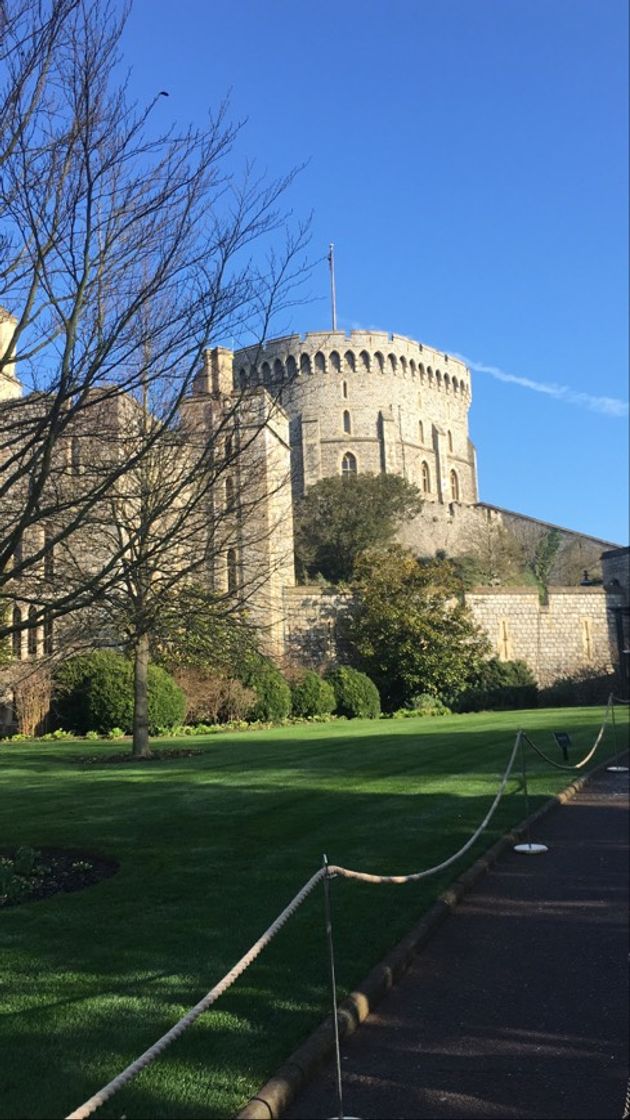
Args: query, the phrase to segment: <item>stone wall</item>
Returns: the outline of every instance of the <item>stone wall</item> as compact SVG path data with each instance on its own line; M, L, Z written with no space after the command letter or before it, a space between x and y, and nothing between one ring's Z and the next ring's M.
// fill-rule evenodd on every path
M477 623L487 634L494 653L503 660L521 659L527 662L540 684L545 686L559 677L592 667L594 672L611 668L615 660L613 611L619 597L609 595L600 587L558 588L550 591L547 605L541 604L536 589L477 589L467 594L466 601ZM287 654L292 660L309 664L317 664L335 657L334 626L338 612L343 608L344 596L335 590L310 586L286 589L284 596L284 629Z

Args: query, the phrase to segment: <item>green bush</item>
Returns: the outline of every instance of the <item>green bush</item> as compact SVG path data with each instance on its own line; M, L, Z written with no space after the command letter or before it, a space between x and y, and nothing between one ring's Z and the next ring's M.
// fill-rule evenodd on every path
M291 710L291 691L280 671L271 660L260 655L253 655L245 665L240 675L241 683L255 692L256 698L247 715L248 721L279 722L287 717Z
M422 693L411 698L409 706L397 710L393 712L393 719L401 719L417 717L436 716L443 716L451 714L451 709L443 703L441 699L429 693Z
M380 715L381 709L379 692L375 685L366 674L352 668L344 666L330 670L325 677L332 687L335 695L337 713L351 718L376 718Z
M620 687L614 674L605 668L586 667L569 675L558 678L550 685L540 691L539 704L546 707L591 706L606 703L610 694Z
M457 696L453 707L459 712L487 710L504 710L536 707L538 703L538 687L530 668L523 660L501 661L495 657L483 662L467 688Z
M134 674L132 662L114 651L101 650L71 658L58 668L55 680L55 710L57 722L81 734L94 730L106 735L118 728L122 734L131 732L133 724L134 690ZM156 734L159 727L169 727L182 721L185 709L185 695L166 671L158 666L150 665L148 671L148 717L150 734Z
M335 693L331 684L313 671L309 670L291 686L292 702L292 711L295 716L305 717L330 715L334 710L336 703Z

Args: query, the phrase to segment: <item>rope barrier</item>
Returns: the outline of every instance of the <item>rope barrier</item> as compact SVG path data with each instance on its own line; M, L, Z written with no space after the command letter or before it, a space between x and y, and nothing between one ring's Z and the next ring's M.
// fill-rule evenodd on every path
M422 871L399 876L392 876L376 875L349 869L334 865L329 865L329 874L338 875L344 878L379 884L404 884L410 882L415 882L444 870L458 859L473 845L487 825L496 809L506 787L523 734L520 730L516 737L512 752L497 793L491 806L484 819L466 843L453 855L441 863Z
M65 1120L84 1120L134 1078L201 1016L237 979L269 943L319 882L324 878L325 869L321 868L312 876L281 913L249 950L217 984L185 1015L152 1046L111 1081L78 1108L68 1115Z
M573 765L566 765L558 763L553 759L546 755L544 751L536 745L528 735L524 732L524 738L528 745L542 758L552 766L559 770L571 772L582 769L590 760L597 750L601 742L607 723L613 700L612 693L608 700L605 711L603 721L593 746L587 754L580 762Z

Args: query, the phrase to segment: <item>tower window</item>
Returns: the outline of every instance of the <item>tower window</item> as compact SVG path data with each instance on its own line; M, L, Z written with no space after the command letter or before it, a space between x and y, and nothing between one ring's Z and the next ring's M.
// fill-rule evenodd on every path
M459 482L457 474L455 470L451 470L450 475L451 497L452 501L458 502L460 497Z
M44 623L43 646L43 651L45 655L52 655L54 648L53 622L49 609L45 612Z
M316 371L321 372L325 372L325 361L324 354L320 351L318 351L315 356L315 367Z
M343 457L342 462L342 476L345 477L356 476L357 472L357 461L355 455L348 451Z
M237 588L237 558L235 549L229 549L227 553L227 587L228 593L234 593Z
M431 487L430 469L426 461L423 461L421 470L422 490L425 493L430 493Z
M345 365L350 371L354 372L356 368L355 354L351 351L347 351L344 356Z
M21 660L22 654L22 633L19 628L22 622L22 617L20 609L14 606L12 617L12 624L14 628L12 635L12 655L17 660Z
M447 434L448 442L448 448L449 452L453 452L453 441L452 432L449 430Z
M80 441L78 436L73 436L71 444L71 464L72 474L75 476L79 476L81 472L81 450Z
M33 606L29 609L28 616L29 627L28 631L27 646L29 656L37 656L37 609Z
M228 477L225 484L226 512L230 512L234 510L235 506L235 496L234 483L232 478Z
M351 418L349 410L344 410L343 415L343 429L345 433L351 433Z
M348 386L347 381L344 380L342 384L342 394L344 399L348 399Z

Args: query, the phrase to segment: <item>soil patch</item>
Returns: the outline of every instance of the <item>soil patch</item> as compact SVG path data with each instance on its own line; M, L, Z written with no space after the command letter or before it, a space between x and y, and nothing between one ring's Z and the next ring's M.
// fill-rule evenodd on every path
M114 875L120 867L117 861L92 852L49 848L33 849L23 848L0 851L0 908L14 906L24 903L47 898L61 892L68 893L81 890Z
M197 756L204 752L200 749L169 749L156 751L147 757L134 757L130 751L123 753L118 753L106 756L100 755L91 756L81 755L72 756L72 761L88 765L131 763L154 763L173 759Z

